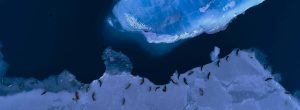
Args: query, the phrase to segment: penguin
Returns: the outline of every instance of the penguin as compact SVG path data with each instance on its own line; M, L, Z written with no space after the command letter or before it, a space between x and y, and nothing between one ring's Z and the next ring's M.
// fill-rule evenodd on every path
M211 75L211 73L210 71L207 75L207 79L209 80Z
M156 91L161 87L156 87L155 90Z
M178 82L174 81L171 77L171 82L176 85L178 85Z
M190 71L187 75L189 76L193 74L194 72L195 71Z
M126 101L126 100L123 96L122 101L122 105L125 105Z
M149 92L151 92L152 88L151 89L151 85L148 89Z
M90 85L88 84L86 84L86 92L89 92L90 88Z
M203 69L203 64L200 68L201 72Z
M199 90L200 96L204 96L204 90L201 88L199 88Z
M230 56L226 56L225 58L227 62L229 58L229 57Z
M48 92L46 90L42 92L41 95L44 95Z
M183 80L186 86L187 85L188 85L187 79L185 78L183 78Z
M99 87L103 86L102 85L102 81L99 79L98 78Z
M96 93L94 91L92 94L92 100L95 101L96 101Z
M269 81L273 79L274 78L269 77L265 79L265 81Z
M220 61L219 59L216 63L219 68L220 66Z
M252 59L254 59L254 57L252 56L249 57Z
M126 90L130 88L131 87L131 83L129 83L125 88Z
M141 86L144 82L144 78L142 78L140 84Z
M237 49L236 52L236 56L239 56L239 53L240 49Z
M180 77L180 74L178 72L177 74L177 79L181 78Z
M167 90L167 86L165 84L162 90L164 92L168 91Z
M150 31L148 29L144 29L142 30L146 33Z
M75 100L77 102L79 99L80 101L79 92L77 90L75 93L75 98L72 99Z

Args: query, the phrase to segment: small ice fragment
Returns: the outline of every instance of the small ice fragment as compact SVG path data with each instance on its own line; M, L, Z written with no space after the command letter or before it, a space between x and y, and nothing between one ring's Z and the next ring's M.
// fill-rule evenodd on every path
M106 69L105 73L110 73L108 74L115 75L125 73L130 73L132 70L132 66L131 62L128 57L120 52L117 52L111 49L112 48L107 48L103 53L102 58L104 61L105 67L106 65Z
M219 57L220 52L220 48L219 48L216 46L215 46L213 51L211 52L210 56L212 61L216 61Z

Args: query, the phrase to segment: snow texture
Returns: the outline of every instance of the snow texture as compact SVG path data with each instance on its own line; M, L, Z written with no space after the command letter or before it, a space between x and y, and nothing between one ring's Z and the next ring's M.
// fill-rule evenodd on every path
M113 17L108 18L108 24L111 26L121 26L124 30L129 31L136 31L141 33L145 36L146 40L150 43L171 43L183 39L194 37L203 33L214 33L225 29L228 23L234 18L238 15L242 14L248 9L263 2L265 0L121 0L113 7Z
M0 110L89 110L300 110L299 102L277 82L273 78L270 72L261 65L256 58L254 52L235 50L227 56L209 64L194 68L182 74L176 73L172 76L169 83L164 85L155 85L146 78L131 75L128 70L130 70L131 66L127 66L129 59L124 55L108 48L104 53L103 58L107 67L111 69L121 70L120 74L111 74L107 70L102 77L89 84L80 84L80 88L71 91L69 87L59 91L51 91L44 89L48 87L42 86L26 91L15 92L12 94L0 96ZM50 81L45 81L38 83L31 83L23 82L25 88L36 84L45 85L51 85L60 87L61 84L66 84L74 89L72 86L67 84L75 79L69 72L63 72L60 84L55 84L56 80ZM19 86L17 85L10 86L12 82L1 83L1 91ZM116 69L119 65L123 69ZM75 80L75 85L79 84ZM108 56L112 56L113 60Z

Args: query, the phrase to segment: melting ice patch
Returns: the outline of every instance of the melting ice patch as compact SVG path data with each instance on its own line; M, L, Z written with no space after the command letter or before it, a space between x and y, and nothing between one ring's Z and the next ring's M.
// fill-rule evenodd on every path
M214 33L225 29L228 23L234 18L238 15L244 13L248 9L263 2L265 0L121 0L114 6L113 11L114 17L115 17L123 29L129 31L137 31L143 33L149 43L171 43L183 39L194 37L204 32L209 33ZM108 19L109 23L113 26L113 19Z
M110 49L106 49L102 58L105 60L105 64L108 69L113 69L120 70L119 74L114 71L106 71L103 76L89 84L83 84L76 81L74 77L70 73L66 71L56 78L48 78L51 80L32 83L23 80L19 81L14 79L9 80L5 80L0 83L0 90L5 92L10 95L0 95L0 106L1 110L22 110L26 109L31 110L118 110L300 110L299 102L277 82L273 78L270 72L263 67L256 58L253 52L247 51L234 51L224 58L221 58L209 64L194 68L183 74L174 73L169 82L164 85L156 85L147 79L129 74L132 68L129 59L123 54ZM60 86L65 85L63 89L56 91L49 89L44 85L54 85L49 88L55 87L60 88ZM30 87L32 88L21 92L20 87L26 88ZM12 93L7 90L19 90Z

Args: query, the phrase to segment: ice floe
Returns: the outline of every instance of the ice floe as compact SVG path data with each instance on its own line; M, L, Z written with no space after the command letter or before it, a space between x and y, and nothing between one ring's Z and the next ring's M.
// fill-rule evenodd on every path
M6 92L12 92L10 90L19 90L12 93L8 93L0 95L0 106L1 110L22 110L26 109L31 110L117 110L300 110L298 101L277 82L274 79L270 71L266 70L256 58L255 53L250 51L236 50L226 56L206 65L196 67L182 74L174 73L168 84L160 85L156 85L146 78L131 75L130 72L132 68L129 59L123 54L110 49L106 49L103 56L107 69L113 69L105 72L103 76L89 84L83 84L73 80L76 78L66 71L56 78L49 78L48 81L37 81L34 83L23 81L23 88L33 87L25 91L12 88L17 87L22 83L11 86L10 85L19 82L14 80L1 82L0 90ZM59 90L48 89L53 87L64 88ZM116 73L114 69L120 71L120 74ZM61 85L71 86L69 88ZM44 86L46 85L54 85L52 86Z

